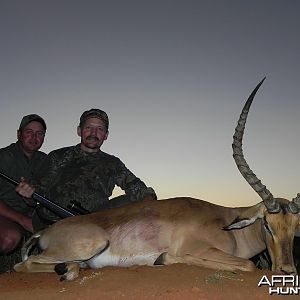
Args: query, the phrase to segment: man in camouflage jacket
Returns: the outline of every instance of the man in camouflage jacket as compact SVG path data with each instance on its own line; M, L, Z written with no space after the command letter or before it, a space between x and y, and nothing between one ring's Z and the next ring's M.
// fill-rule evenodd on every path
M29 186L26 182L22 182L17 188L17 191L24 196L30 198L34 190L54 201L60 205L66 207L74 200L80 203L80 205L89 211L94 212L106 208L120 206L124 204L137 201L141 201L146 198L151 199L156 199L156 195L153 189L148 187L128 169L120 159L112 155L106 153L100 150L101 146L108 136L108 132L109 122L107 114L103 111L98 109L90 109L82 114L77 132L81 139L80 144L55 150L49 153L41 168L39 174ZM35 230L45 227L40 222L41 217L45 219L50 219L54 221L58 219L57 215L44 209L37 209L37 214L34 218L34 225ZM115 199L109 200L116 185L125 191L125 195Z

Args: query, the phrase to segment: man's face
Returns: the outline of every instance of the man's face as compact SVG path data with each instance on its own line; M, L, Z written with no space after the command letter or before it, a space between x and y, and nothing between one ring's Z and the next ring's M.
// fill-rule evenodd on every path
M17 131L17 136L22 148L25 153L25 154L30 155L40 149L44 141L45 133L44 126L43 128L42 124L36 121L32 121L23 129Z
M81 137L81 149L88 152L95 152L99 150L105 139L106 140L108 136L104 122L100 119L99 118L91 117L86 120L82 128L78 127L77 130L78 135Z

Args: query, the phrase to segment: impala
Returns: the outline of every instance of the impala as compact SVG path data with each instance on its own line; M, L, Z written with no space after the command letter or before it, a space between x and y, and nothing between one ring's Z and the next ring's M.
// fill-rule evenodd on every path
M237 270L246 271L251 271L256 268L250 258L267 248L270 254L272 262L272 270L278 272L286 274L295 274L296 270L293 259L293 242L295 231L300 227L300 194L290 201L282 198L275 198L250 169L243 155L242 142L248 112L255 95L264 80L264 78L256 87L249 97L242 111L235 130L233 145L233 156L237 166L243 176L250 185L259 195L262 201L253 206L232 208L213 204L202 200L182 197L155 201L146 201L90 214L66 218L35 234L26 242L23 248L23 261L15 265L14 269L18 272L56 272L61 276L61 280L74 280L79 274L80 268L100 268L105 266L162 265L181 263L231 271ZM37 242L42 250L41 254L29 256L30 250Z

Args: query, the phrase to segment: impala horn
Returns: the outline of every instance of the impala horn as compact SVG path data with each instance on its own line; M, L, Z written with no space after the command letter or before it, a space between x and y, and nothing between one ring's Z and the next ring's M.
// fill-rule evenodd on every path
M265 76L262 81L258 84L249 97L244 106L237 124L233 138L233 142L232 146L233 150L233 157L238 168L242 175L245 179L250 185L259 195L262 199L269 213L276 213L280 211L280 207L276 200L268 189L261 182L253 172L250 168L245 159L242 148L242 143L244 132L246 122L249 110L253 100L259 88L262 84L265 79Z
M300 193L298 193L296 197L292 199L292 200L289 204L289 208L291 212L295 214L298 213L299 213L300 209Z

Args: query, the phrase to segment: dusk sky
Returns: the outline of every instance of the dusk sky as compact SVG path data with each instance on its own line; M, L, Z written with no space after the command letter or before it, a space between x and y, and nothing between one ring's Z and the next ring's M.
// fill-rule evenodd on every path
M232 137L239 115L248 96L262 78L267 77L257 94L250 111L246 126L244 142L244 153L250 167L275 196L291 199L300 191L299 181L300 117L300 41L299 37L300 21L300 1L294 0L179 0L109 0L105 1L87 0L0 0L0 54L1 148L16 141L16 131L23 115L36 113L45 118L48 128L44 144L41 150L47 153L55 149L76 144L80 141L76 131L82 111L95 107L105 110L110 118L109 137L101 150L119 157L131 171L156 190L159 199L181 196L189 196L228 206L250 206L261 200L240 174L232 157Z

